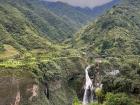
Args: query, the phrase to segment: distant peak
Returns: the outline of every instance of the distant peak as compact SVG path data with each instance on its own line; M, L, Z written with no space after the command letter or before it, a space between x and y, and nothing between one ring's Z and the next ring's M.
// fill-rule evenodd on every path
M47 1L61 3L68 4L72 6L78 7L85 8L85 7L92 8L99 6L101 6L107 3L115 1L119 1L117 0L99 0L101 1L97 0L45 0Z

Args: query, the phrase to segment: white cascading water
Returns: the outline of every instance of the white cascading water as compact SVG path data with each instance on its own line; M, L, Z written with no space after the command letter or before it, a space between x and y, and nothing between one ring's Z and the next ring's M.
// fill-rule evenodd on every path
M92 81L89 76L88 71L89 70L91 66L88 66L85 70L85 75L86 81L84 89L85 89L84 95L83 98L83 105L87 105L88 103L93 101L93 96L92 92L93 90L93 86ZM90 98L89 95L89 90L91 92L90 94Z

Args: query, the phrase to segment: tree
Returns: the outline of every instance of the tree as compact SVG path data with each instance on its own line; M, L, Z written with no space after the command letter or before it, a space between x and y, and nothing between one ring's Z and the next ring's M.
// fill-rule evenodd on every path
M103 98L104 96L102 88L97 88L95 91L98 101L98 103L103 103Z
M73 104L71 105L81 105L77 97L75 97L73 101Z

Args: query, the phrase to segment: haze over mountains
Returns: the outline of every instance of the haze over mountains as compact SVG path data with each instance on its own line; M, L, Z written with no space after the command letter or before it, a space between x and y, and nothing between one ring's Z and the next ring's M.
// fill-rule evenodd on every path
M129 0L129 3L127 0L122 2L121 3L119 6L115 6L109 11L104 15L99 18L92 24L88 26L76 35L78 36L76 37L75 37L77 41L77 44L81 46L81 45L84 46L84 45L91 47L91 49L99 54L103 54L111 56L115 56L125 54L134 54L139 55L140 53L140 39L139 33L140 23L139 19L140 15L139 12L138 12L140 8L139 7L139 2L137 1Z
M74 6L78 7L76 6L84 8L87 7L92 8L103 5L112 1L113 0L85 0L87 1L83 0L47 0L45 1L56 2L58 1L69 4L70 5Z
M76 31L78 31L78 29L87 23L91 20L93 20L96 16L102 14L105 9L110 8L114 3L115 5L116 1L112 1L114 2L102 6L97 8L98 9L91 10L87 8L83 9L84 8L74 7L69 5L61 2L55 2L57 3L44 1L32 0L19 0L21 1L15 0L1 0L1 12L3 17L1 18L2 24L1 22L2 26L0 26L6 30L4 31L8 31L8 34L11 34L10 37L13 37L12 33L14 33L14 40L19 40L21 37L22 36L18 36L19 38L17 39L15 35L19 33L17 31L15 32L13 31L17 30L24 32L25 32L25 27L31 27L27 30L31 29L31 31L35 29L38 34L39 32L39 35L47 37L49 40L62 41L67 38L71 38ZM27 37L28 36L26 32L24 37L24 34L23 36L27 43L30 38L26 39L25 36ZM30 47L36 39L32 38L34 41L30 41ZM12 29L9 30L10 27L14 25L15 24L17 25ZM28 23L31 26L27 26ZM99 10L98 8L103 8ZM33 32L32 34L37 34ZM22 44L24 43L24 40L22 40L23 43ZM23 25L21 25L21 21ZM19 43L20 41L18 41L18 45ZM4 12L7 11L7 13ZM12 14L13 12L14 14L14 15ZM28 46L27 44L26 47ZM16 14L15 12L16 10ZM22 18L21 16L22 14Z
M92 9L87 7L85 8L71 6L68 4L61 2L57 1L59 2L45 2L48 8L49 9L55 13L56 14L62 17L72 19L70 20L75 21L73 22L77 24L81 24L80 27L83 24L87 24L85 23L92 21L90 20L94 20L97 16L102 15L102 13L103 13L107 10L109 9L114 5L120 2L118 1L120 0L114 0L110 2L101 6L100 6L93 8Z
M87 66L88 68L88 73L87 73L92 80L95 89L92 90L95 96L96 102L88 104L95 105L140 105L140 11L140 0L114 0L111 2L101 6L92 9L90 8L85 8L77 7L61 2L51 2L39 0L0 0L0 105L81 105L84 91L85 74L84 71ZM102 89L97 83L103 84ZM116 71L117 71L116 75L110 75ZM89 93L88 88L86 93Z

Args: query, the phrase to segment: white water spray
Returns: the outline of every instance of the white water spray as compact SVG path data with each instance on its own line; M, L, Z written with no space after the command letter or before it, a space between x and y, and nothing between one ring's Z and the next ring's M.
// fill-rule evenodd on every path
M85 90L83 100L83 105L87 105L88 103L93 101L93 96L92 92L93 90L93 86L92 81L89 76L88 71L89 70L91 66L88 66L85 70L85 75L86 79L85 88L84 86ZM89 92L90 92L91 93L89 93ZM89 95L90 94L90 97Z

